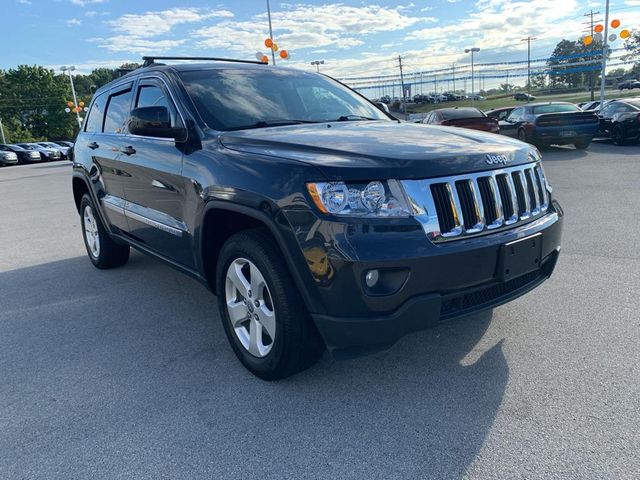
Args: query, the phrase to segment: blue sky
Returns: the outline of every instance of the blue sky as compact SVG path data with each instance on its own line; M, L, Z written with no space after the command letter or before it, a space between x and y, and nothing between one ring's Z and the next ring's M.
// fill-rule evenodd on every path
M327 62L323 69L333 75L382 74L393 68L398 54L402 54L409 71L469 61L463 48L474 45L482 48L477 59L488 62L526 59L526 46L520 39L529 35L538 37L532 48L534 57L547 57L559 38L576 38L580 36L584 14L592 7L604 12L604 0L438 0L428 1L408 0L338 1L324 0L283 2L272 0L276 43L293 54L288 64L308 69L310 60L323 59ZM1 0L4 19L0 45L0 67L6 68L21 64L40 64L54 67L65 64L75 64L84 72L99 66L116 66L125 61L137 61L145 53L253 58L257 51L266 51L262 43L268 34L266 18L266 0L209 1L197 0ZM640 26L640 0L612 0L613 15L631 28Z

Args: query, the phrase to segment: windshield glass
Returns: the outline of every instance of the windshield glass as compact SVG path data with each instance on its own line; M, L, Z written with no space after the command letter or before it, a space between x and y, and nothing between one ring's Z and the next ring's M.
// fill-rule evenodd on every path
M336 121L354 121L370 119L391 121L388 117L367 101L331 79L315 74L286 70L264 69L230 69L187 71L180 74L185 86L204 122L211 128L218 130L227 130L263 127L279 124Z
M35 149L32 145L26 144L19 144L20 147L26 150L35 150Z
M473 108L463 108L461 109L447 109L441 110L442 117L446 120L459 119L472 118L485 117L485 114L477 109Z
M537 115L540 114L552 113L573 112L577 112L581 111L577 106L570 104L551 104L538 106L533 107L533 114Z

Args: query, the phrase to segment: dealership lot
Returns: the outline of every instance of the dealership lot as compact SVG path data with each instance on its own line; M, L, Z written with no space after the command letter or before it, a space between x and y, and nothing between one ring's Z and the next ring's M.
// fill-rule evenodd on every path
M617 478L637 478L640 474L640 351L640 220L640 145L620 147L598 142L585 151L554 147L544 152L545 168L566 215L563 249L555 276L534 292L493 312L406 337L388 352L341 363L326 357L314 368L279 383L261 382L243 368L232 353L220 325L215 297L193 280L137 252L124 268L98 272L87 259L72 198L68 162L0 168L0 478L479 478Z

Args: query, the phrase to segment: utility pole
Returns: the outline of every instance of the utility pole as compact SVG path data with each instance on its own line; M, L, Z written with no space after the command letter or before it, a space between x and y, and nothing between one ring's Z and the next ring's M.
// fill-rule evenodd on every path
M589 21L584 23L588 25L587 30L590 36L593 37L594 33L594 27L596 23L603 20L599 19L594 21L594 16L600 14L600 11L594 12L593 9L590 12L584 15L585 17L589 17ZM592 102L595 97L595 92L594 94L595 86L595 71L591 70L589 75L590 79L590 98Z
M600 109L602 109L604 104L605 94L606 72L606 62L608 50L608 32L609 20L610 0L606 0L605 21L605 26L603 42L602 55L601 83L600 90Z
M529 36L526 38L520 40L522 41L526 41L528 46L528 50L527 71L528 72L527 77L527 89L528 95L531 95L531 83L530 79L531 73L531 41L535 40L538 38ZM529 102L529 100L526 101Z
M269 33L271 41L273 41L272 19L271 18L270 0L267 0L267 11L268 15ZM273 64L274 66L276 65L275 52L273 48L271 48L271 52Z
M2 143L5 144L6 144L6 141L3 127L2 123L2 119L0 117L0 131L2 138Z
M405 98L405 92L404 77L403 72L402 59L400 55L398 56L400 75L401 82L402 96L401 94L403 108L403 112L405 116L405 121L407 117L406 103Z
M455 64L452 64L452 74L453 90L451 90L455 93L456 88L455 87Z
M325 63L324 60L318 60L310 62L310 64L316 66L317 70L317 73L320 73L320 68L319 66L324 64Z

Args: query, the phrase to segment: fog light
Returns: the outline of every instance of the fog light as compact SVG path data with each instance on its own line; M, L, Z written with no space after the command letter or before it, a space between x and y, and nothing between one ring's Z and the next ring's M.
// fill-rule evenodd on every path
M378 282L379 278L379 272L377 269L373 269L368 271L365 276L365 280L366 284L369 288L373 288Z

